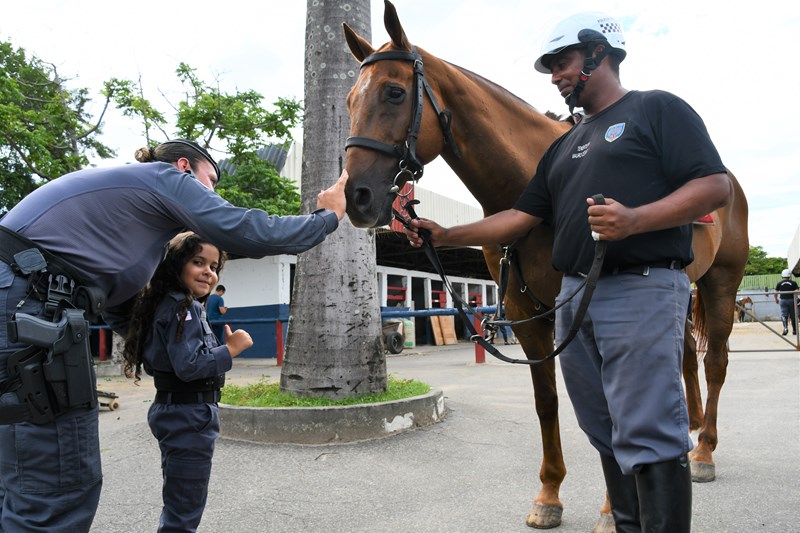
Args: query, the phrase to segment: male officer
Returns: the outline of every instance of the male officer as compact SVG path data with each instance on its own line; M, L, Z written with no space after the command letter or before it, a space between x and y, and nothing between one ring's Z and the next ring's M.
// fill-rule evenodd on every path
M586 117L547 149L530 184L513 208L471 224L446 228L427 220L413 220L407 235L413 247L424 244L415 228L429 229L433 245L487 245L514 241L542 222L554 225L553 267L564 273L558 305L578 290L593 261L594 238L609 241L603 270L579 333L560 355L560 366L580 425L600 455L618 533L638 532L683 533L691 530L691 477L687 455L692 447L681 375L684 331L689 295L689 280L682 268L692 262L691 222L729 203L732 188L725 169L700 117L680 98L662 91L629 91L620 84L619 65L627 55L620 22L602 13L580 13L561 21L549 35L535 63L536 71L547 73L570 108L582 107ZM567 336L581 298L574 298L558 309L556 324L557 345ZM592 195L604 194L606 205L595 205Z

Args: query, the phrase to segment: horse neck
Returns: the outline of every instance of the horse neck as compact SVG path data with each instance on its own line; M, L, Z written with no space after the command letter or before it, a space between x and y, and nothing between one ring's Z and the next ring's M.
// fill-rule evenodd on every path
M441 155L488 214L511 208L533 176L539 161L546 150L555 139L569 129L569 125L549 118L505 89L471 72L433 57L425 59L425 67L431 84L437 86L442 99L441 106L452 112L452 131L460 153L458 158L448 147Z

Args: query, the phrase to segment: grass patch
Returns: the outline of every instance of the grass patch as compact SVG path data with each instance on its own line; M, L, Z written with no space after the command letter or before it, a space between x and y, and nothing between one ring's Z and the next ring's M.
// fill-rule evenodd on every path
M295 396L291 393L281 391L279 382L271 382L265 379L245 386L227 385L223 387L222 392L221 402L230 405L253 407L310 407L339 406L392 401L427 394L430 390L430 386L425 383L413 380L400 379L390 375L388 379L388 384L386 392L360 395L340 400L333 400L325 398Z

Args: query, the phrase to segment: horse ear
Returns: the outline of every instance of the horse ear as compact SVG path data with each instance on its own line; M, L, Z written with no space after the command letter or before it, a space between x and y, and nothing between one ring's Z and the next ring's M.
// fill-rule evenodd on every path
M387 32L395 46L401 49L411 51L412 48L410 43L405 34L394 6L389 0L384 0L385 6L384 22Z
M351 52L356 59L361 62L368 56L375 52L374 50L369 42L358 35L351 29L347 23L343 23L343 28L345 35L346 41Z

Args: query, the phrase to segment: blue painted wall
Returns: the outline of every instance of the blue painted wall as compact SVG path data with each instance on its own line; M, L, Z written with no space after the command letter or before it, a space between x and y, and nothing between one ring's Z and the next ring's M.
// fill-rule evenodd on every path
M250 358L277 358L276 329L275 319L283 320L283 338L285 347L287 331L287 323L289 315L289 304L276 304L270 305L230 308L223 318L224 323L230 324L232 330L243 329L250 334L254 342L254 346L240 354L239 357ZM237 324L237 320L248 321ZM248 322L252 321L264 320L264 322Z

